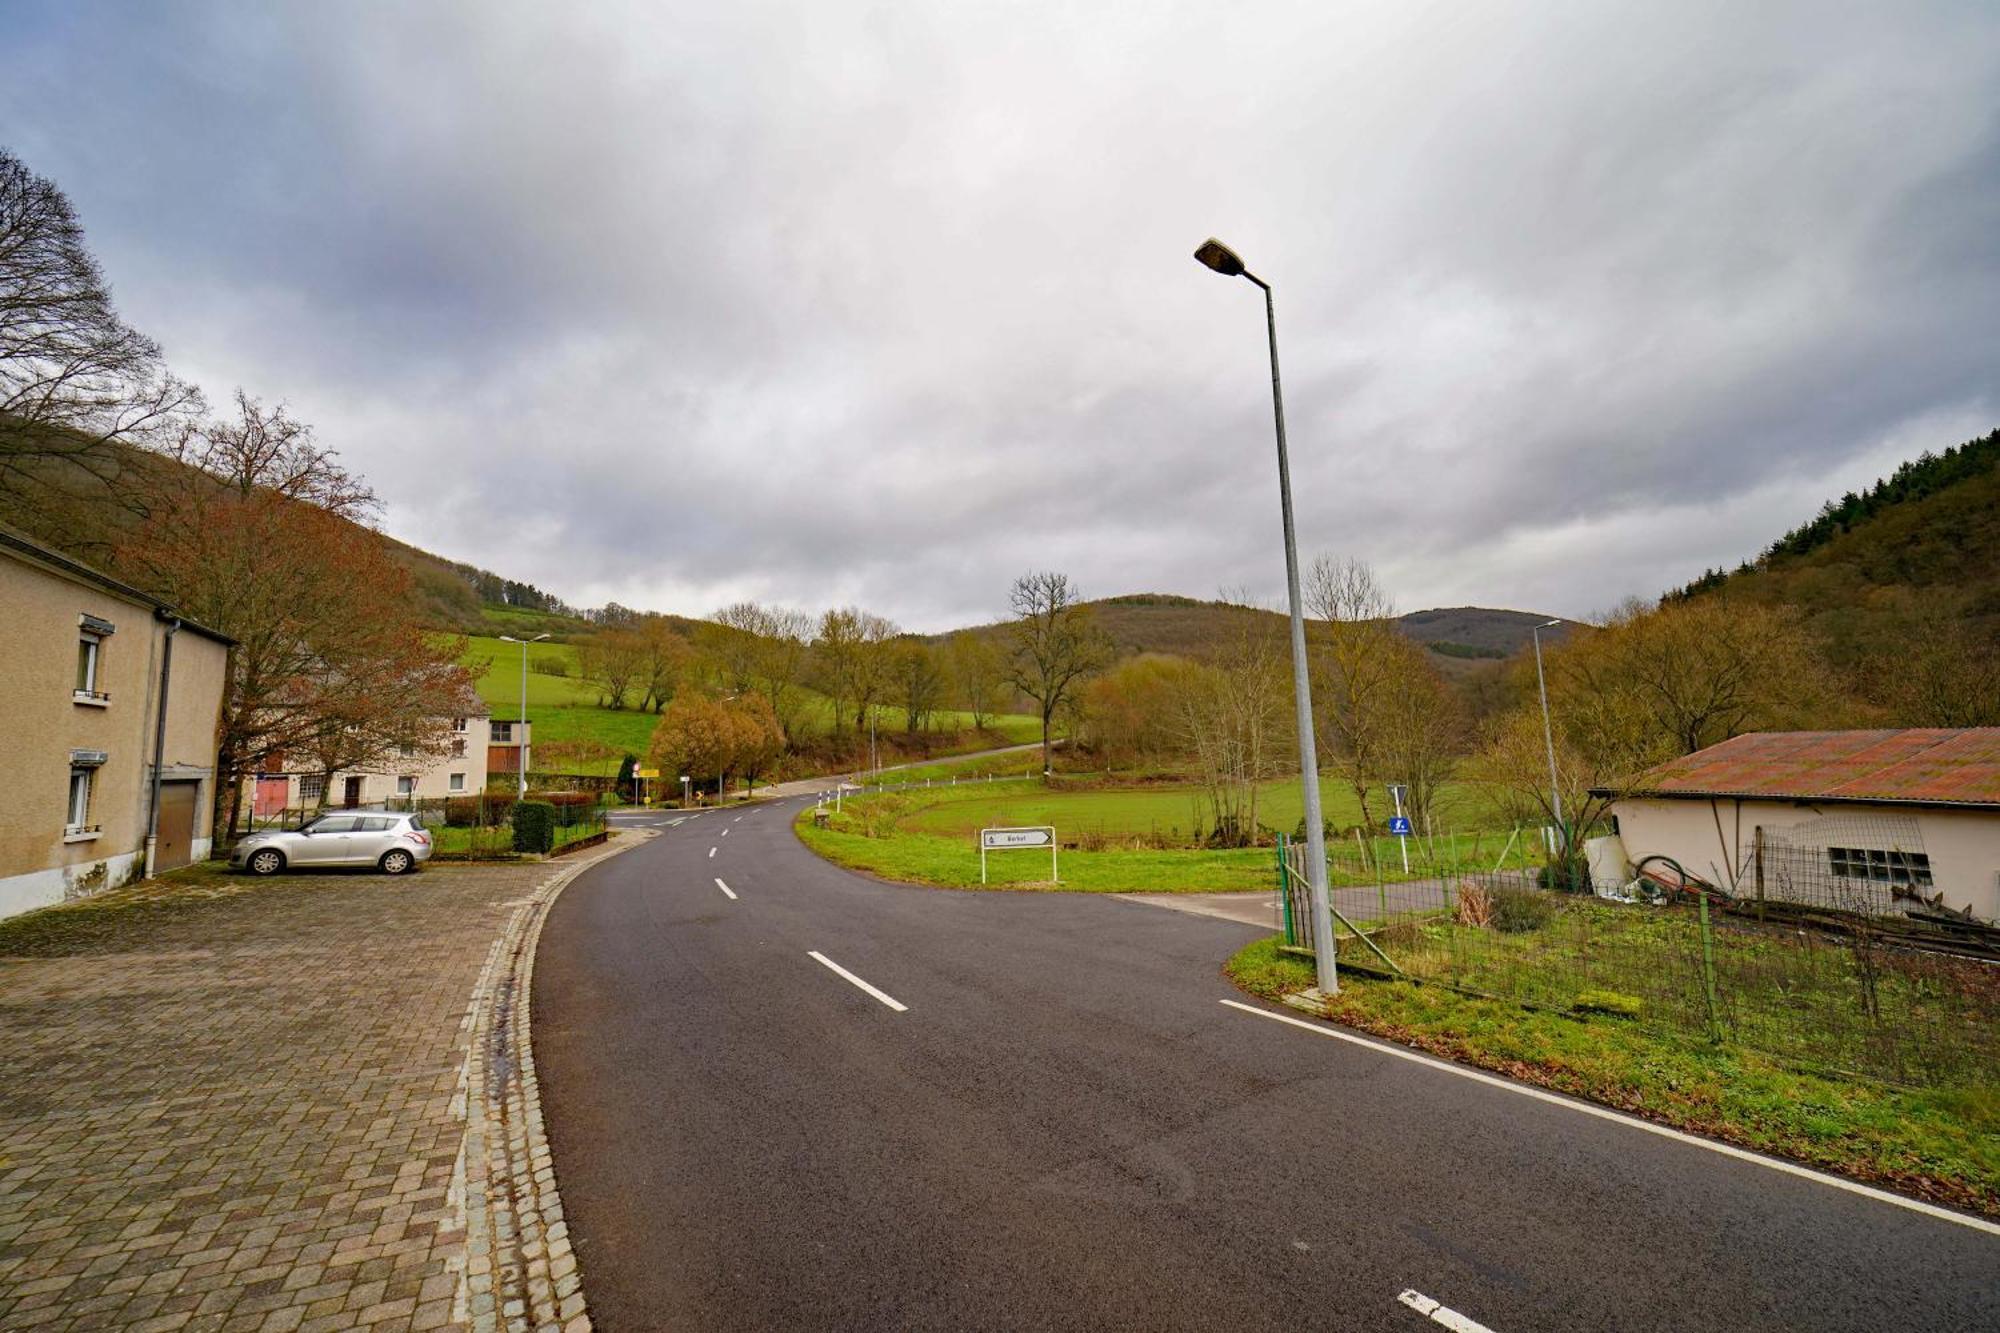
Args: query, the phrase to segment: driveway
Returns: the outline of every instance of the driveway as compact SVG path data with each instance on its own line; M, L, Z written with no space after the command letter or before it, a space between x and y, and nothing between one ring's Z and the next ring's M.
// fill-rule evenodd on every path
M340 872L264 881L197 870L67 909L0 925L0 1329L429 1330L475 1321L460 1289L469 1251L461 1212L469 998L515 909L568 862L471 866L439 864L402 879Z

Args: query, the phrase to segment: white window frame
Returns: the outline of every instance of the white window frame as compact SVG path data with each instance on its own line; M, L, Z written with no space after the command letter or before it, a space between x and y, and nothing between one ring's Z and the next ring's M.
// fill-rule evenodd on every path
M102 663L105 635L86 628L78 631L80 679L73 689L74 702L91 706L103 707L108 705L108 694L98 688L102 675Z
M513 744L513 728L516 724L511 721L495 721L490 724L491 741L496 744Z
M325 774L302 774L299 779L299 796L301 805L316 802L325 794L327 781Z
M415 794L417 777L408 775L401 775L396 778L396 796L401 797L407 797Z
M64 837L66 841L79 841L93 839L98 836L99 828L90 822L90 808L94 794L94 766L71 764L65 815Z
M454 793L463 793L466 788L466 775L462 772L455 772L448 775L448 790Z

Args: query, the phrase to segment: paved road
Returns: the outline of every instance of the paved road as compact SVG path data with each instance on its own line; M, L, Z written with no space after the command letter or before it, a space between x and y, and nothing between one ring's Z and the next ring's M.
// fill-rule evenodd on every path
M1217 966L1255 927L1084 895L955 892L890 886L825 866L788 832L797 801L698 816L576 881L545 927L535 977L535 1042L556 1164L594 1318L603 1329L1149 1328L1424 1329L1435 1325L1397 1298L1412 1289L1500 1333L1550 1329L1962 1329L2000 1326L2000 1237L1240 1010ZM819 961L818 954L905 1008L897 1010Z

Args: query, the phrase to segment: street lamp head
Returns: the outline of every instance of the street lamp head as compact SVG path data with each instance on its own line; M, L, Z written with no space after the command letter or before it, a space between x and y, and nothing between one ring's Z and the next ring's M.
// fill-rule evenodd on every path
M527 642L531 643L543 641L548 639L552 636L547 633L543 633L536 636Z
M1538 629L1556 627L1562 624L1562 620L1558 619L1553 619L1536 627Z
M521 643L522 641L511 636L505 635L498 636L501 641L512 643Z
M1237 254L1217 239L1210 237L1197 250L1194 255L1202 264L1225 276L1243 276L1246 272L1246 266Z

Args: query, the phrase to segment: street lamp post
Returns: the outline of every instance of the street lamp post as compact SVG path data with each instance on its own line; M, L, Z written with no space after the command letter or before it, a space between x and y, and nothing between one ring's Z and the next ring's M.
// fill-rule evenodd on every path
M1323 996L1337 994L1338 983L1327 876L1327 868L1295 532L1275 324L1275 311L1271 286L1248 271L1240 257L1216 239L1210 238L1194 254L1201 263L1224 276L1247 278L1264 292L1266 308L1291 629L1294 683L1306 831L1310 914L1318 987Z
M1569 837L1562 809L1557 765L1553 746L1552 729L1539 636L1540 630L1561 625L1560 618L1533 627L1531 632L1534 644L1540 702L1544 724L1545 744L1551 784L1552 809L1557 822L1561 853L1567 862Z
M530 644L548 639L550 635L545 633L526 640L504 635L500 636L502 641L519 644L521 648L520 700L519 719L522 732L517 748L517 753L520 799L525 800L527 792L528 761L529 757L526 705L527 649Z

